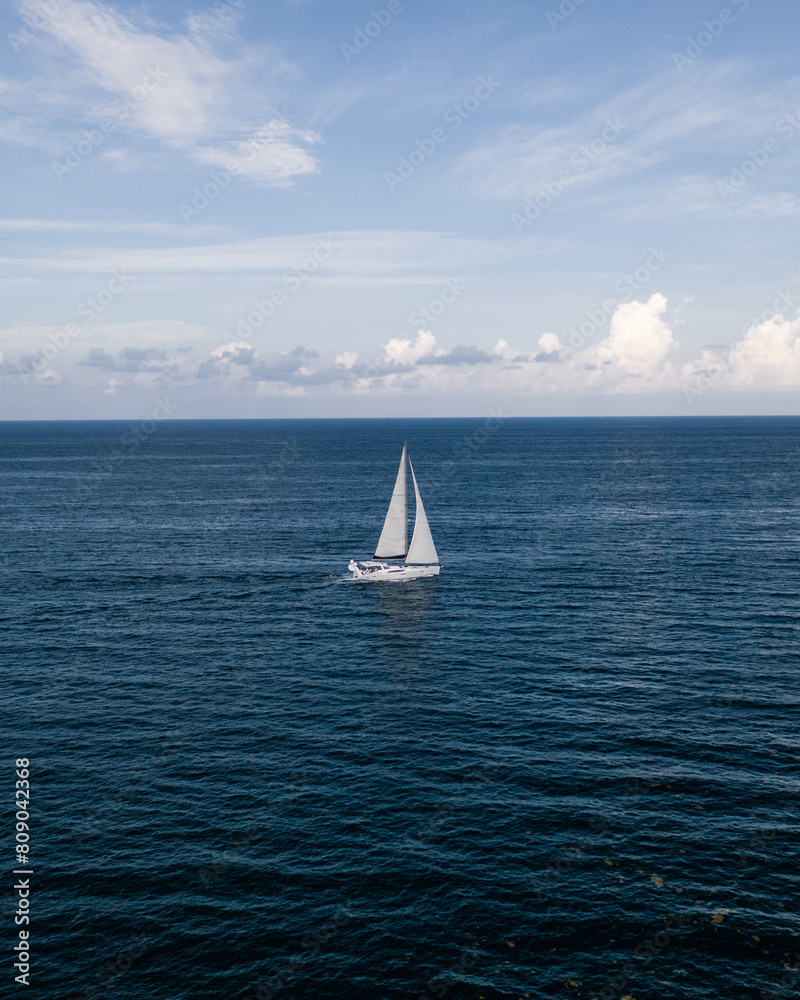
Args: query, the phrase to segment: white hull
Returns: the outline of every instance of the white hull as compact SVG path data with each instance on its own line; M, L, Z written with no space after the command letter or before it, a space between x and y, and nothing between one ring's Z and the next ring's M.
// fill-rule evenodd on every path
M440 565L419 565L415 566L401 565L374 562L360 563L351 560L348 568L352 574L352 579L359 582L400 581L429 577L438 576L441 569Z

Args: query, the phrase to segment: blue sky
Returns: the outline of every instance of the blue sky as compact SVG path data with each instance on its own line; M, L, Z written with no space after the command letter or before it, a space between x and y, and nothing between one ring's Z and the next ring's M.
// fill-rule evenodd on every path
M2 418L140 417L166 399L176 417L591 414L796 413L800 371L799 253L800 81L796 8L786 0L632 3L627 0L508 3L403 0L356 2L219 0L200 6L161 2L120 6L88 0L14 0L3 7L2 139Z

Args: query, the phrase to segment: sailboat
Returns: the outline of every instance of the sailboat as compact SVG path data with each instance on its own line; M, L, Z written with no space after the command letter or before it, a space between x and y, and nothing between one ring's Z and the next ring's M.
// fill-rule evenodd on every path
M388 512L373 560L361 562L350 561L348 568L356 581L406 580L439 575L441 568L420 494L413 468L407 454L407 444L404 444L396 480ZM416 514L410 547L408 543L407 466L411 468L416 501ZM403 564L383 562L385 559L404 560Z

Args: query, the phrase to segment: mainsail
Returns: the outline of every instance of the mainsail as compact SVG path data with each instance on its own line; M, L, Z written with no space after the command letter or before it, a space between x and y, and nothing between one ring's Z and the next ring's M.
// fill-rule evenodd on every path
M415 524L411 542L406 559L406 564L437 564L439 560L432 537L412 466L411 467L412 478L414 486L416 501L416 513Z
M399 468L389 508L375 554L375 558L403 558L406 554L408 545L407 536L407 447L404 445Z

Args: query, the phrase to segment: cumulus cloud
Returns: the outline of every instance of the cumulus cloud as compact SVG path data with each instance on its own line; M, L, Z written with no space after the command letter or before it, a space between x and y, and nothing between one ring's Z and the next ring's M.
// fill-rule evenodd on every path
M635 301L618 305L612 317L609 336L598 346L596 354L599 364L612 364L617 368L634 375L648 375L658 368L674 345L672 330L663 318L668 302L663 295L656 293L646 303Z
M378 391L446 393L450 392L536 394L596 392L638 392L676 388L679 377L669 358L675 344L671 327L665 318L667 299L656 293L646 301L620 304L613 313L609 333L596 344L588 344L578 351L565 350L555 332L543 333L538 340L539 351L523 351L500 338L490 353L478 347L457 346L448 352L437 348L434 334L421 330L415 341L397 338L387 342L385 364L361 372L357 387L358 392Z
M292 350L269 358L261 357L252 345L245 341L236 341L220 345L210 353L198 367L195 377L199 379L222 378L236 381L239 387L247 380L263 383L318 384L333 380L329 375L313 368L309 363L319 358L319 353L299 345ZM330 372L337 371L336 378L341 378L342 370L330 368Z
M800 385L800 313L793 319L787 319L782 313L748 328L743 338L726 349L722 346L710 347L703 350L698 358L681 368L681 382L687 395L693 397L710 389L744 390L748 389L777 390L797 389Z
M256 358L257 353L253 347L247 341L237 341L226 344L220 345L210 353L209 358L216 361L233 364L249 364Z
M756 384L780 387L795 387L800 385L800 316L792 321L781 315L748 329L744 339L731 349L729 357L731 380L735 385L746 386Z
M388 341L385 348L387 361L396 364L413 364L423 357L433 355L435 346L435 337L430 331L419 330L416 340L394 338Z
M330 386L336 393L357 395L426 393L435 394L480 393L543 394L587 392L638 392L677 387L679 377L668 357L675 346L672 331L664 317L668 300L658 293L645 302L632 302L619 305L612 317L609 334L598 343L572 353L564 348L555 332L542 333L538 341L539 351L531 352L518 349L501 338L491 353L477 346L457 345L448 351L438 347L433 332L421 329L413 340L409 337L393 337L374 361L361 362L357 353L346 351L336 355L332 366L314 366L317 355L300 347L273 358L253 360L249 353L241 353L242 361L248 365L250 378L260 383L294 387ZM249 344L225 345L214 353L231 358Z
M345 351L335 357L335 365L339 366L348 370L352 369L359 359L359 356L357 352Z
M302 346L264 357L246 340L225 341L206 353L199 366L184 350L166 349L155 346L103 348L91 346L80 367L105 373L105 381L94 387L110 396L128 384L162 382L205 385L208 391L296 396L327 393L342 396L458 395L504 397L670 392L696 395L708 389L769 391L800 388L800 312L793 320L781 314L751 326L734 344L707 346L696 359L679 367L672 360L678 346L673 335L674 318L667 318L667 298L658 292L646 300L621 303L614 310L607 335L580 348L564 346L556 333L546 332L527 350L500 338L491 350L458 344L450 349L440 348L432 331L420 330L414 338L402 336L389 339L369 362L353 351L342 351L329 360ZM23 377L43 386L61 385L65 377L53 367L43 371L35 356L7 354L0 371L8 379ZM118 373L131 373L131 383L120 382Z
M552 353L560 352L561 346L559 338L555 333L549 332L545 332L539 339L538 343L543 352Z
M221 375L230 375L232 366L248 366L254 364L258 356L252 345L245 341L237 341L226 344L218 345L199 366L196 373L196 378L203 379Z

